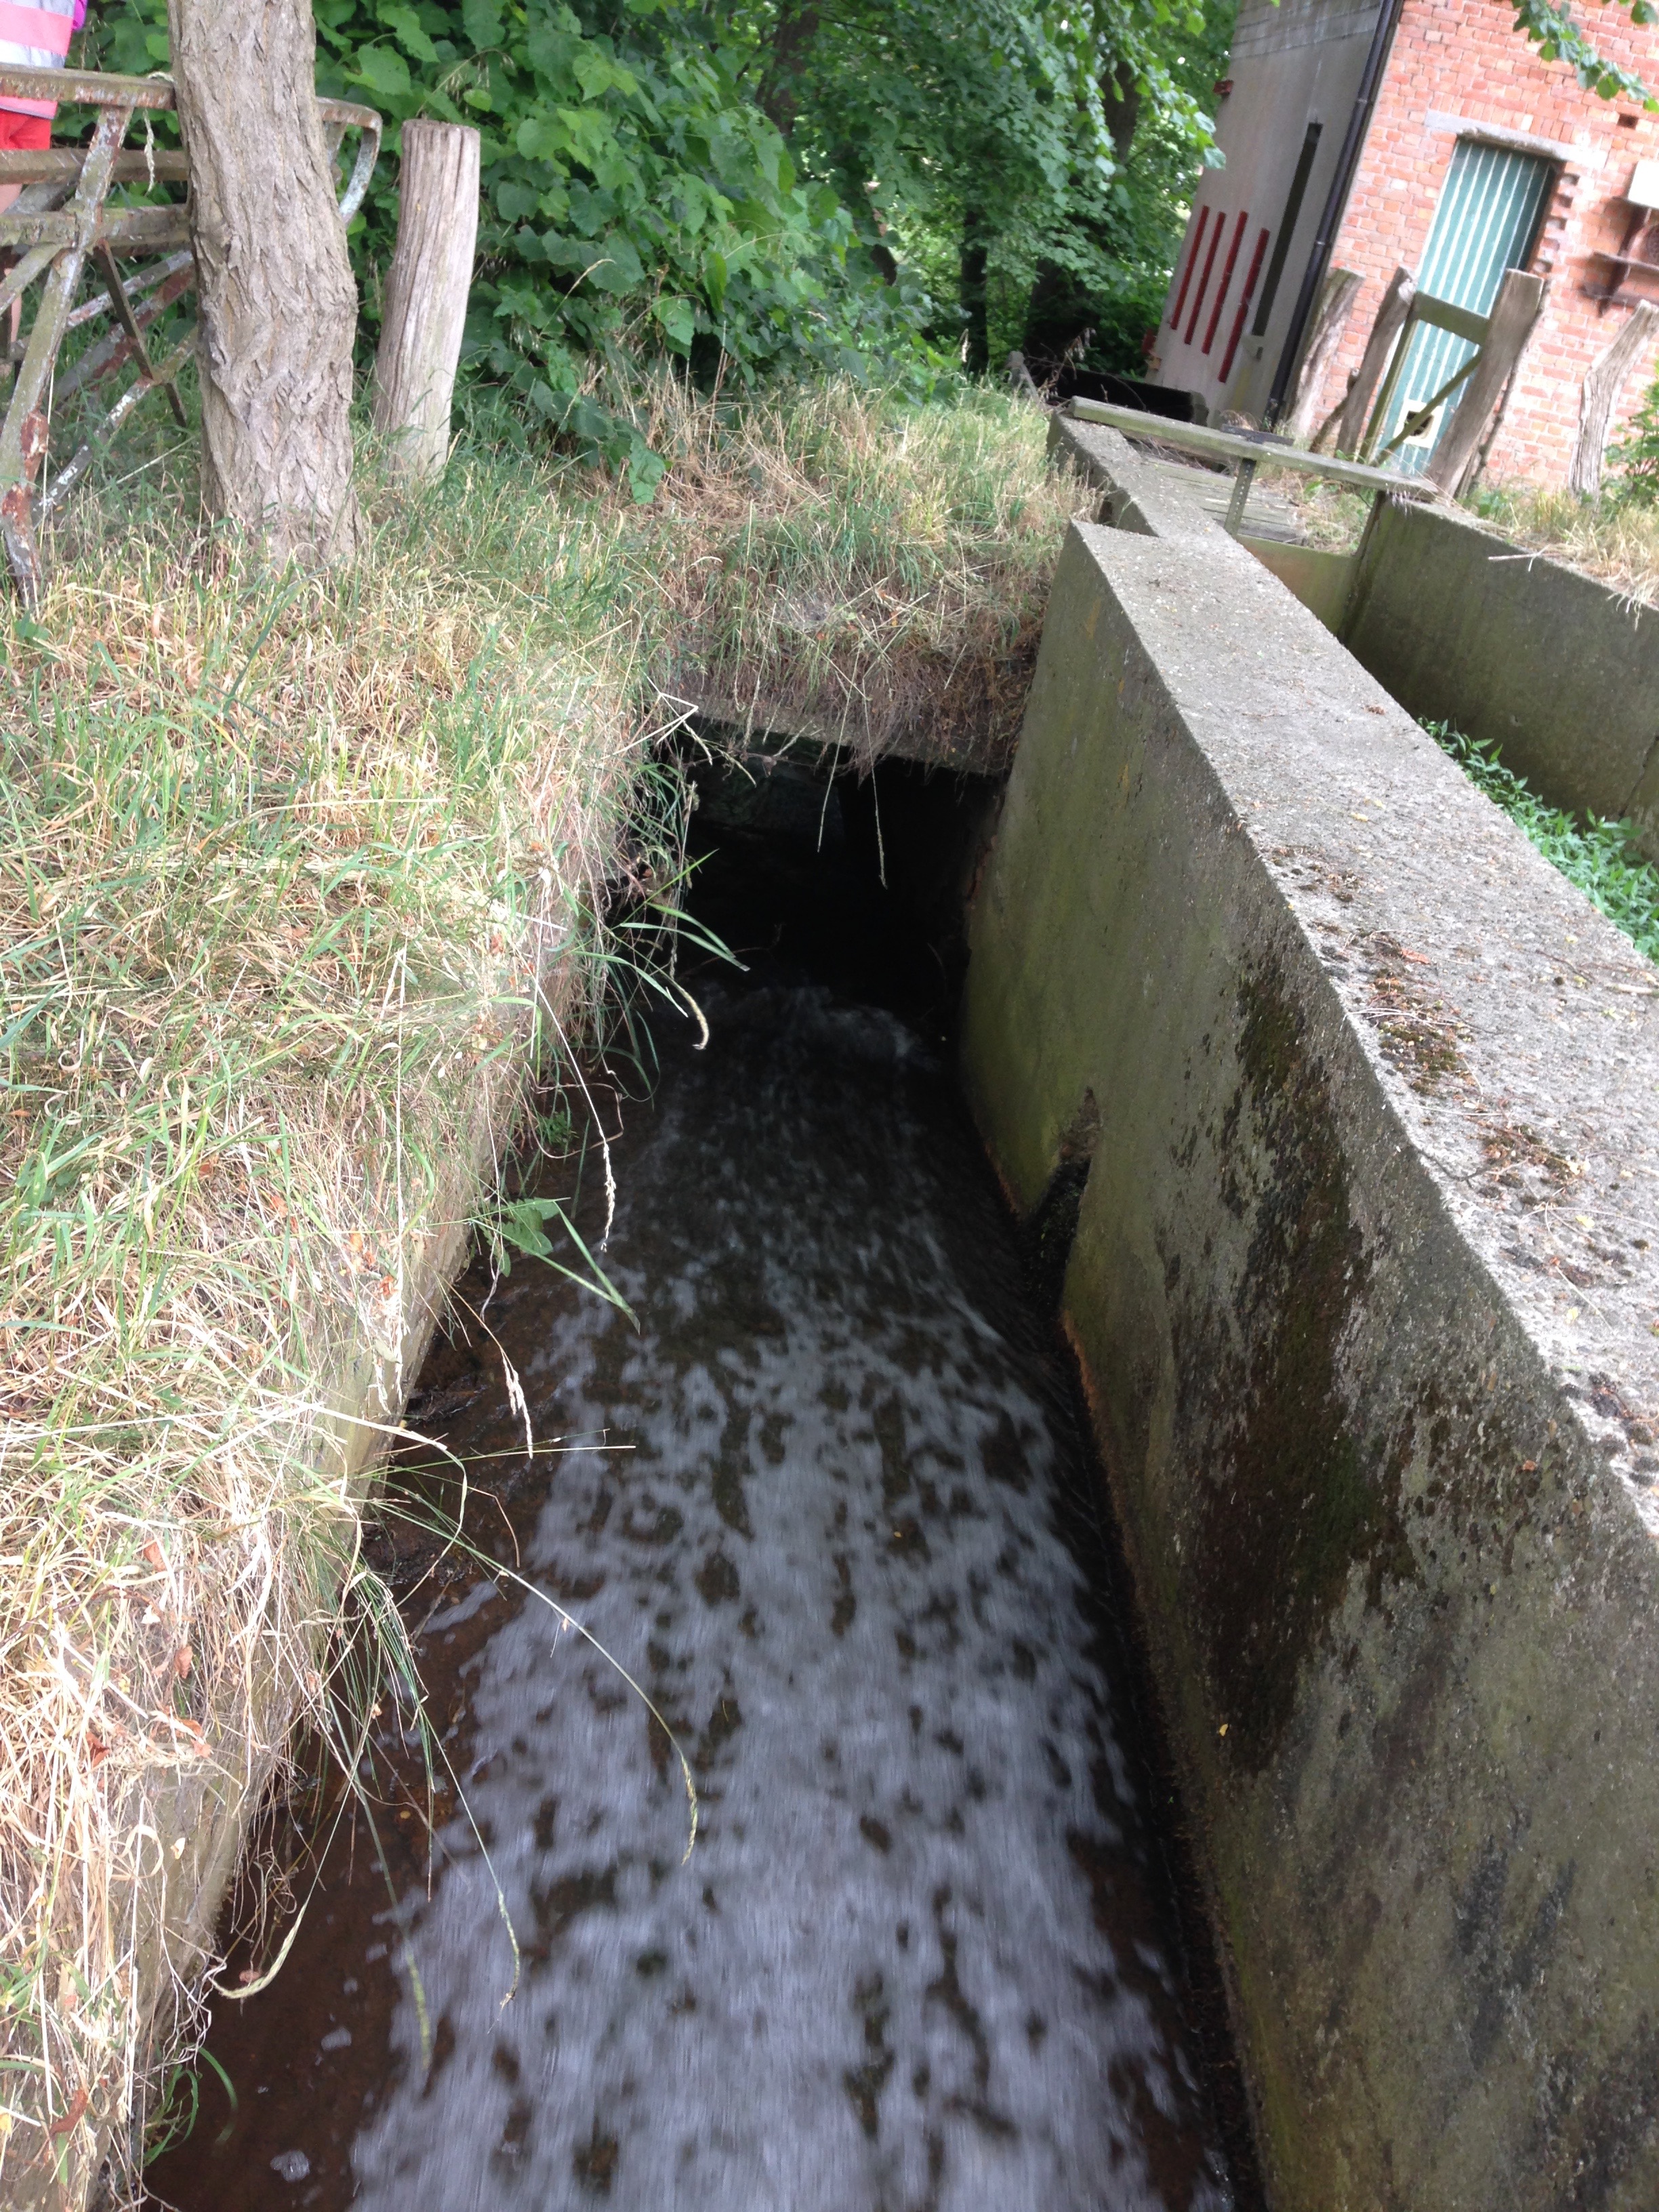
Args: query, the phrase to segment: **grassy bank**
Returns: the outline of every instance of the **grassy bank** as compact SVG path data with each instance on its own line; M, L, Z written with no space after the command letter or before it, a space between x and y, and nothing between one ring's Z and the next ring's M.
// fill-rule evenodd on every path
M896 746L981 772L1006 766L1023 711L1055 555L1070 514L1090 508L1076 483L1048 470L1044 414L997 393L964 389L955 404L917 409L834 385L757 402L724 421L673 386L660 386L641 428L676 462L654 506L623 519L621 534L656 680L665 691L732 721L793 730L848 746L862 765Z
M642 738L628 657L583 608L579 554L550 552L520 481L464 469L443 495L384 518L370 556L349 577L269 578L190 542L155 497L159 537L107 527L61 571L37 623L14 632L0 684L6 815L0 857L0 940L9 1092L0 1152L5 1399L1 1413L0 1903L4 1911L7 2115L0 2188L46 2148L68 2167L137 2094L131 2016L146 1936L132 1838L165 1832L154 1801L190 1766L255 1787L291 1719L327 1712L331 1625L374 1602L327 1433L331 1406L357 1345L398 1358L410 1269L451 1214L483 1201L471 1170L480 1109L507 1127L542 1030L592 1001L599 885L614 864Z
M937 708L952 750L988 759L1012 731L1062 527L1077 495L1043 474L1042 416L988 394L926 413L834 389L735 414L664 391L641 405L672 469L657 505L576 471L463 448L441 490L411 502L376 493L373 548L348 574L270 577L192 532L187 450L75 517L36 622L11 622L0 667L0 1025L10 1085L0 1152L0 2195L21 2202L54 2172L74 2185L110 2141L120 2164L172 2040L186 2036L198 1961L178 1956L156 2044L143 2016L155 1992L142 1898L164 1872L159 1802L191 1777L228 1793L261 1783L294 1725L366 1695L347 1631L366 1619L397 1649L391 1601L361 1559L361 1498L342 1481L330 1406L348 1360L368 1346L402 1385L410 1284L454 1224L490 1215L490 1176L534 1070L590 1046L620 950L606 916L672 877L656 742L690 699L844 737L866 761Z

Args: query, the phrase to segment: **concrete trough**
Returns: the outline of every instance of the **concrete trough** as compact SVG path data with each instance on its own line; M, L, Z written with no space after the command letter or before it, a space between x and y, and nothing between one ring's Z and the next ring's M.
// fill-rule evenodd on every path
M1060 560L1020 747L970 919L963 1064L972 1106L1011 1193L1024 1211L1077 1209L1064 1292L1212 1892L1272 2202L1283 2212L1650 2207L1659 2199L1659 1028L1653 972L1268 572L1220 532L1168 518L1119 440L1108 501L1127 528L1075 527Z
M1564 564L1516 547L1450 506L1389 498L1379 505L1357 551L1345 553L1241 535L1241 542L1346 645L1354 656L1411 713L1498 746L1505 763L1557 808L1631 822L1638 850L1659 862L1659 612ZM1165 538L1224 535L1193 499L1176 496L1120 434L1106 426L1054 416L1048 447L1103 491L1102 521Z
M1645 857L1659 860L1659 613L1559 562L1516 549L1456 511L1388 501L1376 514L1359 554L1340 633L1352 653L1411 712L1497 744L1506 763L1556 806L1633 821Z

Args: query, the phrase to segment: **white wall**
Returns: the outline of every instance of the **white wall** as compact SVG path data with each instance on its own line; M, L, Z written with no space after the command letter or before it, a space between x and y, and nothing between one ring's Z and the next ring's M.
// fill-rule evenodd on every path
M1152 382L1198 392L1213 414L1225 407L1259 416L1267 397L1350 117L1378 9L1346 0L1243 0L1228 69L1234 89L1218 106L1218 141L1227 159L1224 169L1203 173L1147 374ZM1252 337L1307 125L1320 121L1322 131L1263 336ZM1264 228L1269 233L1255 291L1224 388L1220 374L1258 238ZM1188 289L1179 331L1170 323L1204 210L1209 211L1198 264ZM1213 309L1242 210L1247 218L1218 320ZM1210 273L1195 325L1193 311L1207 262ZM1212 260L1210 251L1218 216L1224 234ZM1202 349L1214 324L1210 351Z

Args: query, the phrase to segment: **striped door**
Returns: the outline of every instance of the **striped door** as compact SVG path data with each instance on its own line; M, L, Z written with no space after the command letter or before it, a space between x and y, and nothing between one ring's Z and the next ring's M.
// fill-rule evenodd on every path
M1419 290L1481 315L1491 312L1505 269L1525 266L1550 186L1553 166L1547 159L1465 139L1455 149L1417 280ZM1468 341L1448 331L1421 325L1414 331L1376 450L1388 443L1409 412L1424 404L1477 349ZM1412 475L1425 469L1453 408L1442 406L1420 437L1400 447L1386 465Z

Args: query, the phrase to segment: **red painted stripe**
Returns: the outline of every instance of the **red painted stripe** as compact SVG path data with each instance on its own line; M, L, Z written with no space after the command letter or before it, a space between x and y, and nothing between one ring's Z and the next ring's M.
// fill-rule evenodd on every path
M1248 221L1248 211L1241 210L1237 217L1231 246L1203 344L1202 352L1206 356L1210 353L1219 322Z
M15 4L0 4L0 40L37 51L47 51L59 57L66 54L75 27L70 15L56 14L40 8Z
M1224 228L1224 218L1218 216L1211 236L1209 249L1204 269L1184 337L1184 343L1191 345L1202 307L1216 253Z
M1192 251L1188 259L1174 307L1169 319L1171 326L1178 331L1193 274L1201 251L1209 215L1208 208L1201 208L1200 211Z
M1246 318L1254 294L1269 239L1269 230L1264 227L1259 234L1244 288L1219 373L1221 382L1225 385L1244 329Z

